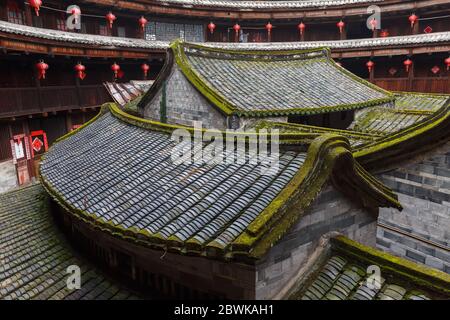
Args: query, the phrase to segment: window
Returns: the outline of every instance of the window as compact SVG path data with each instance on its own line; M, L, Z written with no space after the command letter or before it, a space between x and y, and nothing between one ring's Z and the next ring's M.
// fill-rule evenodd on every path
M7 11L8 21L12 23L20 24L24 25L25 24L24 19L24 15L22 11L19 7L16 1L8 1L7 4Z

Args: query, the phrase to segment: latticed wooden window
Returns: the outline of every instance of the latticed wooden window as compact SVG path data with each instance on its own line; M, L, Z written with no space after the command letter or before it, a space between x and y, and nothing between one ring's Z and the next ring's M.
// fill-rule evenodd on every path
M8 0L7 5L7 11L8 21L12 23L21 24L25 24L23 11L20 9L16 1L14 1Z

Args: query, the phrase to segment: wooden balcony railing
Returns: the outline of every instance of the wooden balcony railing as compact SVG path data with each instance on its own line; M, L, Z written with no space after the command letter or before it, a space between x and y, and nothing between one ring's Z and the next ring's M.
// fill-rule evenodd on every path
M438 93L450 93L450 77L435 78L433 77L415 77L410 82L408 78L374 78L373 83L387 90L394 91L411 91L415 92Z
M0 117L8 117L47 112L58 111L81 108L98 106L111 100L106 90L103 85L91 85L89 86L58 86L35 88L37 87L27 88L0 88Z

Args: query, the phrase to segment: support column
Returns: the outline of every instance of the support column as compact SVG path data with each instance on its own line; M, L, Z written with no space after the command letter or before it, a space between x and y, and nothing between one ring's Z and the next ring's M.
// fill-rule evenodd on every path
M415 67L415 63L413 59L412 60L412 55L410 55L410 58L413 62L411 66L410 67L408 74L408 91L413 91L414 72Z
M24 9L25 21L28 26L33 26L32 12L31 9L30 5L24 4Z
M76 92L77 99L77 103L80 108L82 107L81 98L80 81L79 77L77 76L75 80Z

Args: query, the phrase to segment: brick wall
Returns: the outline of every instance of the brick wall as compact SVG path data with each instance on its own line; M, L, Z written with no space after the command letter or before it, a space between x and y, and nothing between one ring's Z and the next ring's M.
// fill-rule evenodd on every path
M340 232L350 238L367 245L375 246L376 232L376 215L367 211L344 197L341 193L337 192L333 187L328 186L319 196L308 210L269 252L257 266L256 283L256 299L271 299L282 289L286 287L287 283L295 277L300 268L304 266L308 259L317 249L320 237L327 233L334 231Z
M405 209L401 212L393 209L380 209L379 221L380 225L377 232L377 247L394 254L441 270L450 273L450 142L419 159L413 160L398 169L380 175L381 180L399 194L399 200Z
M178 66L174 65L172 72L167 79L166 92L166 108L167 122L171 124L192 125L192 121L201 121L204 127L209 128L226 129L226 116L219 111L208 102L189 82L184 76ZM160 121L160 105L162 98L162 89L154 98L152 102L147 106L144 112L144 117Z

